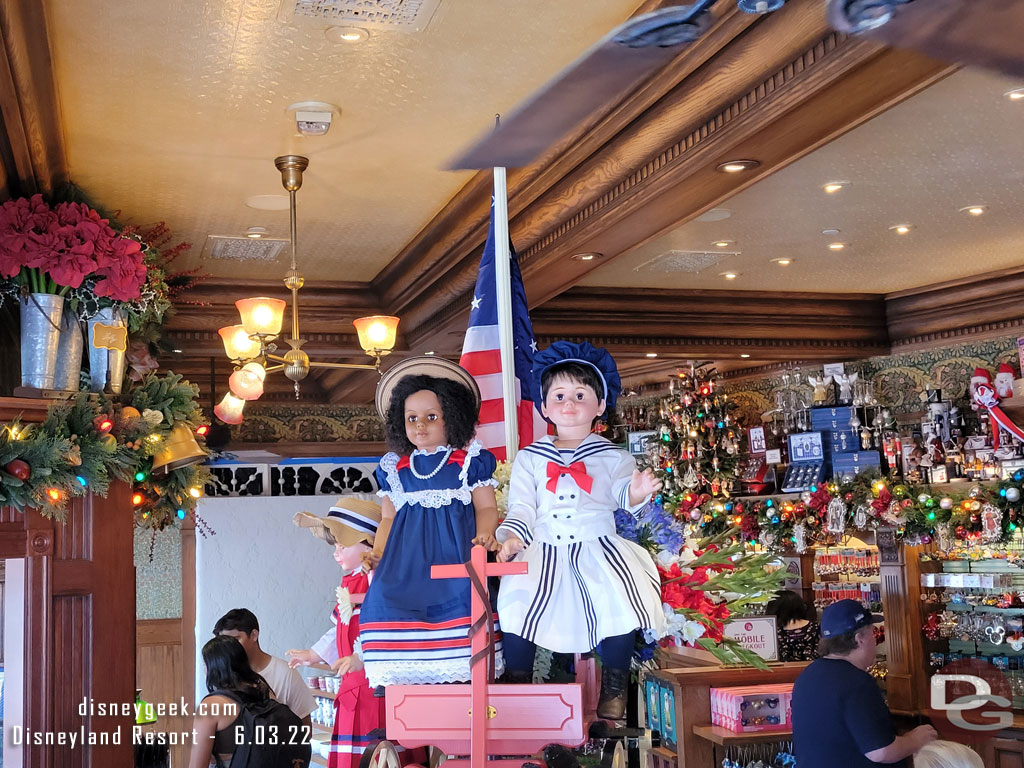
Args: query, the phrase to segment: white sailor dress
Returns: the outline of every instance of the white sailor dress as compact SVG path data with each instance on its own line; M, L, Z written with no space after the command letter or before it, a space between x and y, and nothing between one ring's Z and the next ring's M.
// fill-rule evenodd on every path
M665 630L658 571L646 550L616 534L614 514L619 507L635 514L646 502L629 507L628 486L636 466L632 457L602 437L592 433L574 450L559 450L548 435L519 452L513 466L509 488L508 514L495 533L500 542L515 534L528 545L517 560L529 563L528 574L502 577L497 604L503 629L556 652L588 652L603 639L639 629L651 629L660 636Z

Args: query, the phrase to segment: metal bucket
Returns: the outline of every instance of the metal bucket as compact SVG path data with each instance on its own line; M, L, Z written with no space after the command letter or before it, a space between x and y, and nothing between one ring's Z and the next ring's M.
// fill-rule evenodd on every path
M32 293L20 300L21 334L21 385L41 390L54 388L57 355L64 298L53 294Z
M84 337L82 329L77 317L69 308L65 308L61 321L54 388L58 390L77 392L80 388L82 361L84 348Z
M94 337L96 326L100 324L111 326L125 326L125 322L118 311L113 308L104 308L88 321L89 356L91 384L90 389L95 392L106 391L113 394L120 394L126 367L126 350L109 349L104 347L96 348Z

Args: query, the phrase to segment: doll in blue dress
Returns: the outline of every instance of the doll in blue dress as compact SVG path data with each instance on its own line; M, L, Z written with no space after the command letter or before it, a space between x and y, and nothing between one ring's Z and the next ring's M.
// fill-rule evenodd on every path
M377 568L361 612L360 637L365 671L371 686L469 681L470 677L470 583L463 579L431 580L430 566L468 562L473 543L496 551L497 506L494 494L496 459L473 438L480 407L480 393L471 375L456 364L437 357L409 358L388 370L377 387L376 406L383 419L390 452L382 458L376 473L382 499L382 517L372 553L366 555L367 566ZM496 673L501 671L501 654L496 652Z

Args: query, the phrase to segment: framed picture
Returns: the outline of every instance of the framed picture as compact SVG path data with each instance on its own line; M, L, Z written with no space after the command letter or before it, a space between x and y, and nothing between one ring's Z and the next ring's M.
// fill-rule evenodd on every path
M748 430L748 444L750 453L760 454L766 452L766 443L765 428L762 426L753 427Z

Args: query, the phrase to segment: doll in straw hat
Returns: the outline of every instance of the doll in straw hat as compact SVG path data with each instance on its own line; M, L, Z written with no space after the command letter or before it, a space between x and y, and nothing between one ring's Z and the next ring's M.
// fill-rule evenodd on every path
M384 455L376 472L382 499L382 524L368 563L376 567L373 585L361 610L361 639L367 675L372 685L408 684L465 681L470 680L470 590L465 579L431 580L431 565L467 562L474 542L496 550L497 510L492 477L497 461L473 439L480 406L479 390L469 372L442 358L424 356L401 361L386 372L377 387L376 402L392 452ZM500 654L496 653L496 667L500 668Z
M335 700L335 719L328 765L332 768L358 768L364 747L371 742L370 731L384 727L384 699L374 697L364 672L359 649L359 606L369 586L368 574L361 567L362 556L371 550L381 519L381 506L371 501L342 497L331 507L326 517L320 517L307 512L299 512L294 519L295 524L308 530L334 548L334 559L345 573L337 592L338 601L332 613L333 627L310 649L292 649L287 652L292 667L317 663L327 663L342 677Z

